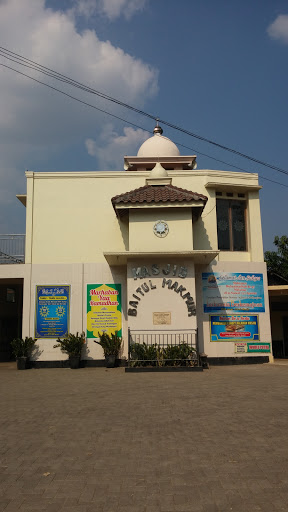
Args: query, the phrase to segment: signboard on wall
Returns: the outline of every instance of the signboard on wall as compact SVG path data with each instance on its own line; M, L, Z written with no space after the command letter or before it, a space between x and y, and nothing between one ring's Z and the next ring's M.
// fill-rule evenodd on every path
M234 345L234 352L237 353L246 353L247 351L247 343L243 342L235 342Z
M259 341L260 339L259 332L258 315L248 315L244 314L236 315L227 315L210 315L210 341L215 342L243 340L248 341Z
M271 351L271 344L269 343L252 343L236 342L234 345L235 349L235 353L255 353L259 352L270 353Z
M203 297L204 313L211 313L226 310L252 312L250 313L265 312L263 280L263 274L241 273L211 272L209 273L202 273L202 285Z
M153 312L153 325L171 325L171 312Z
M255 352L266 352L266 353L271 351L271 347L270 343L256 343L258 344L252 343L247 343L247 351L248 353Z
M67 336L69 331L70 298L70 285L36 285L36 300L35 323L35 338L61 338Z
M122 333L121 296L121 284L87 284L87 338L98 338L98 332L102 333L103 331L111 335L117 331L120 337Z

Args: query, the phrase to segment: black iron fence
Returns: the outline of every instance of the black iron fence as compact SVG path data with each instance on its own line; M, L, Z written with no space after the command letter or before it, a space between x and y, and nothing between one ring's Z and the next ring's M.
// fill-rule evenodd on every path
M163 330L132 330L128 328L128 367L147 366L200 366L200 360L199 355L197 329Z

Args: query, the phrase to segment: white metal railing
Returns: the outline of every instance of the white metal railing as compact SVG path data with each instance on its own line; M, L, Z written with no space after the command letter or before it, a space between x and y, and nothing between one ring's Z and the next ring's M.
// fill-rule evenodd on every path
M25 234L0 234L0 264L7 264L24 263L25 259Z

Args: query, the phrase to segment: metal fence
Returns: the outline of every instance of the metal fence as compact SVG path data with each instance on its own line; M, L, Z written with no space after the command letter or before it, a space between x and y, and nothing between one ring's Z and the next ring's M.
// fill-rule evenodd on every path
M198 345L198 334L197 329L163 330L132 330L128 328L128 367L143 366L200 366L199 350Z
M24 263L25 259L25 234L0 234L0 264Z

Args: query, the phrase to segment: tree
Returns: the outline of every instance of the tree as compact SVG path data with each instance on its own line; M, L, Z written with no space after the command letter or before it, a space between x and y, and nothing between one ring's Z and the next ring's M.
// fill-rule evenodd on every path
M284 235L280 237L275 236L274 240L274 244L277 248L277 251L265 251L265 260L267 264L267 268L268 272L271 272L288 280L288 237Z

